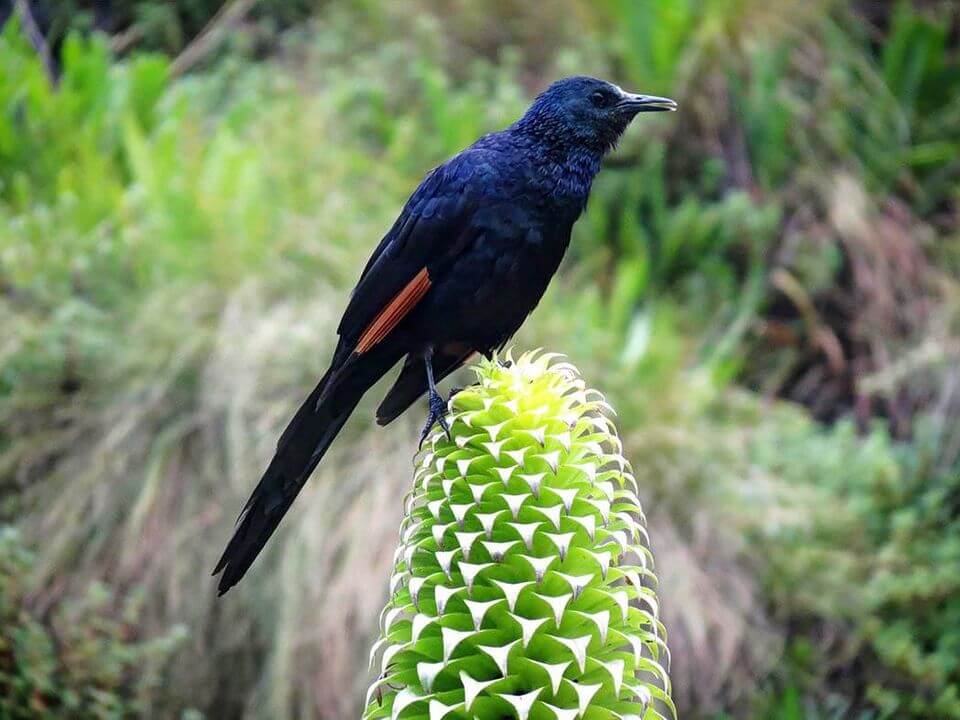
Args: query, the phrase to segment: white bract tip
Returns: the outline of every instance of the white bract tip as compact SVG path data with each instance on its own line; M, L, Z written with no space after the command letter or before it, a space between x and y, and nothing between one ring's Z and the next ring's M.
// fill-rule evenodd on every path
M492 470L498 475L504 486L508 486L510 478L518 466L514 465L507 468L496 467Z
M531 566L535 572L537 583L541 583L547 571L552 563L556 560L556 556L549 556L541 558L527 555L523 555L519 557L523 557Z
M502 542L482 541L480 542L488 552L493 562L501 562L507 552L520 542L515 540L513 541Z
M525 493L513 494L503 493L500 496L507 505L512 514L514 521L518 519L519 512L525 501L531 497L531 493Z
M468 631L460 631L450 628L445 627L441 629L443 653L443 662L446 663L459 644L476 633L472 630Z
M541 535L551 541L557 549L560 556L561 561L565 560L574 537L576 533L549 533L545 532Z
M476 503L470 502L471 503L457 504L450 504L450 509L454 516L459 527L463 527L463 522L470 509L476 506Z
M476 532L455 532L454 535L463 553L465 559L469 557L471 549L475 541L480 537L484 535L483 531L478 531Z
M481 444L493 458L495 461L499 461L502 447L507 441L505 440L494 442L486 442Z
M602 686L601 684L581 684L571 681L570 684L576 692L578 699L578 706L581 716L585 713L593 697Z
M491 442L496 441L499 434L502 429L506 426L509 421L505 421L498 424L486 426L484 429L488 434Z
M470 490L475 502L480 503L487 489L495 485L492 481L491 483L470 485Z
M459 473L461 477L466 477L468 474L470 466L477 460L483 456L474 456L476 457L459 459L456 462Z
M446 501L443 499L439 499L427 503L427 507L429 511L436 521L440 521L440 510L444 505Z
M444 614L449 599L464 589L463 587L449 588L438 584L435 588L435 602L438 616Z
M371 648L368 658L368 670L372 670L376 654L382 646L388 644L389 639L385 637L380 637Z
M450 705L446 705L435 699L431 699L428 706L429 710L429 720L442 720L451 712L459 707L461 703L457 703Z
M523 465L525 455L529 448L528 447L524 447L517 450L505 451L505 454L511 458L515 463L517 465Z
M541 703L552 712L557 720L576 720L580 713L577 707L570 709L557 707L545 702Z
M604 610L597 612L573 611L575 613L586 618L595 624L598 630L600 643L605 644L608 632L610 620L610 614L608 610Z
M522 646L526 648L533 636L542 625L548 621L548 618L538 618L528 619L512 613L511 616L521 627Z
M598 661L601 666L609 673L613 681L615 694L619 696L621 688L623 684L624 677L625 663L621 658L609 661Z
M419 612L413 619L411 629L411 642L417 642L424 629L428 626L436 622L438 618L428 616Z
M567 517L572 521L576 522L584 528L592 542L595 539L596 535L596 516L592 515L593 514L583 516L573 515L572 514Z
M382 632L385 636L389 635L390 630L394 623L404 612L403 607L391 608L385 615L383 623Z
M512 583L495 580L490 581L501 590L507 602L508 608L511 613L515 611L516 604L520 594L524 588L534 585L532 581Z
M561 488L551 487L550 491L558 497L560 498L564 507L568 513L572 510L573 501L577 498L579 492L579 488Z
M391 720L396 720L404 709L411 705L424 699L416 694L408 688L404 688L398 692L394 698L391 714Z
M559 465L560 453L559 449L547 453L543 453L539 456L550 468L556 474Z
M528 551L532 551L534 536L539 527L544 524L542 522L522 523L511 522L506 524L518 532Z
M558 531L560 528L560 524L561 512L564 507L560 504L546 507L536 506L532 506L531 509L541 514L549 520Z
M552 694L556 696L560 689L565 670L573 663L570 661L552 664L533 660L530 661L544 670L547 674L551 683Z
M436 543L440 546L442 545L444 536L446 532L455 523L451 522L443 524L439 523L435 524L431 527L431 533Z
M483 514L477 513L474 516L480 523L485 535L488 539L492 537L492 531L498 517L506 511L504 509L493 513Z
M456 548L450 551L436 551L434 554L441 569L449 581L451 578L451 574L454 557L457 554L461 552L459 548Z
M574 599L578 598L581 593L590 583L594 579L594 575L579 575L575 576L557 572L555 574L567 582L573 592Z
M540 495L540 486L546 473L540 472L542 473L528 474L520 474L519 476L530 488L534 496L539 499Z
M446 498L449 499L454 485L460 478L446 478L441 481L441 486L443 491Z
M475 680L468 674L464 671L460 671L460 677L465 696L464 705L465 711L469 712L476 697L489 686L497 682L497 679L482 681Z
M508 702L514 709L517 716L517 720L527 720L534 703L543 689L537 689L527 693L518 695L512 695L498 692L497 696Z
M445 662L429 663L420 661L417 665L417 672L421 685L425 692L430 693L432 692L433 681L446 665Z
M412 602L415 607L418 605L420 593L427 579L423 577L411 577L408 583L408 589Z
M538 444L542 446L545 444L545 440L547 428L544 426L542 426L537 428L524 430L523 432L530 435Z
M396 644L388 646L384 651L381 660L381 674L386 673L388 667L395 656L409 646L409 643L404 643L402 644Z
M553 612L555 623L555 627L559 629L562 621L564 612L568 604L573 598L573 594L566 594L558 596L550 596L539 594L534 595L547 604Z
M480 631L484 619L487 613L493 606L503 602L502 598L484 602L476 601L465 599L464 602L470 612L474 625L475 630Z
M497 666L500 671L502 676L506 677L508 673L508 662L509 654L513 647L519 643L519 640L515 640L501 647L476 645L476 648L489 656Z
M462 562L459 563L459 569L466 584L468 592L472 592L473 585L479 573L488 568L493 567L493 563L487 563L477 564Z
M587 654L587 649L592 637L588 635L575 638L567 638L555 636L550 636L558 642L562 644L570 651L574 658L581 673L584 672Z

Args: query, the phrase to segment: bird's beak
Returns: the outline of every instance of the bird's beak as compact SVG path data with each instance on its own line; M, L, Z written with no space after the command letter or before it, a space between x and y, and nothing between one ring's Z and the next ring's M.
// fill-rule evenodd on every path
M617 104L617 108L623 111L635 114L641 112L651 112L676 111L678 106L674 100L668 98L649 95L637 94L624 92L622 98Z

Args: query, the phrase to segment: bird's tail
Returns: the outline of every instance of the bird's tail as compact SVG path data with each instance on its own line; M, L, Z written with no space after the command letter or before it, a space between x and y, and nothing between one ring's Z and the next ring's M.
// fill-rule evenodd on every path
M277 527L299 492L365 393L398 358L391 361L379 352L377 356L353 356L340 367L330 369L297 412L281 436L274 456L241 513L233 535L213 572L215 576L222 572L218 586L218 594L223 595L243 577Z

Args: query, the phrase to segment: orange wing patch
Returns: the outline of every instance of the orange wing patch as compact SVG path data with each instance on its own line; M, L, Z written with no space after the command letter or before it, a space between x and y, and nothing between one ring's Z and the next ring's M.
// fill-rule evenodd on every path
M422 268L417 274L387 305L368 326L362 334L355 348L356 353L363 354L383 340L423 297L432 285L426 268Z

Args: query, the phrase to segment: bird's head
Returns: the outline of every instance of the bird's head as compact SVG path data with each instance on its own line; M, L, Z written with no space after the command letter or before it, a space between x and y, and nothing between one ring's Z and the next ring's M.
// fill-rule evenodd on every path
M577 76L558 80L541 93L517 124L521 128L557 143L583 146L604 154L614 147L617 141L636 115L643 112L675 111L677 107L676 102L668 98L626 92L615 84L591 77Z

